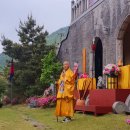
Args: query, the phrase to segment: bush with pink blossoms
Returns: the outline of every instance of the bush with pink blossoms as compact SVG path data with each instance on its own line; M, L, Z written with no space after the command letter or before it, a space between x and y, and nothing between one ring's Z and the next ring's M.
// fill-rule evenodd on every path
M12 105L16 105L19 104L19 99L17 98L13 98L11 102Z
M4 96L2 100L3 105L7 105L11 103L11 101L9 97L8 96Z
M130 119L126 119L126 123L130 125Z
M41 97L39 98L35 97L31 97L26 100L26 103L31 107L38 107L45 108L53 106L56 104L56 96L50 96L48 97Z
M29 107L32 108L37 107L37 99L39 98L35 97L31 97L27 99L26 100L26 105L27 103Z
M37 100L39 98L35 97L31 97L26 99L26 104L28 104L33 100Z

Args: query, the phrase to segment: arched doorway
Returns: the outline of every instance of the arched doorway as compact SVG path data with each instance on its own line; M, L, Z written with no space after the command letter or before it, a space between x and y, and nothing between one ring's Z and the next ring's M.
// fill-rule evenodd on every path
M119 32L117 38L117 55L116 53L117 57L117 63L120 58L123 62L123 65L127 65L130 64L130 15L128 15L122 23L120 27Z
M96 81L98 81L98 77L103 75L103 50L102 43L100 38L96 37L95 40L96 47L95 54L95 75Z
M124 65L126 65L130 64L130 23L129 23L124 35L123 42L123 61Z

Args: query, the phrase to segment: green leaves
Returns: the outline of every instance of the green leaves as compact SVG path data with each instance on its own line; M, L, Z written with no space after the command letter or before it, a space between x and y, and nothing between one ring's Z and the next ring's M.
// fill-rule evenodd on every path
M42 32L44 28L43 26L40 26L36 24L36 20L33 19L32 15L30 16L28 16L27 21L24 22L20 21L19 28L19 30L17 30L19 38L19 41L24 45L34 44L45 43L45 41L46 31L45 33L43 32Z
M8 86L8 84L5 78L4 78L0 76L0 97L4 94Z
M43 31L44 27L42 26L37 25L36 21L32 16L28 16L27 21L24 22L20 21L19 28L17 31L19 38L20 43L16 43L8 39L3 36L2 39L2 44L4 48L4 53L8 55L10 57L14 59L15 63L14 62L15 68L15 73L13 83L15 93L26 94L29 96L29 91L31 95L36 93L36 87L37 89L37 93L40 94L42 93L41 88L43 89L40 82L41 69L42 65L41 60L48 52L49 51L55 47L50 46L46 46L46 42L45 37L48 35L47 31Z
M41 60L42 62L42 72L40 80L43 85L50 85L50 83L54 83L54 81L58 79L60 73L62 68L62 64L58 61L54 50L52 50L47 54L49 55L47 55Z
M43 30L45 28L42 26L37 25L36 20L33 19L32 15L27 17L27 21L24 22L20 21L19 28L17 31L19 38L20 43L16 43L4 37L2 37L2 44L4 48L4 53L8 55L10 57L14 59L15 72L13 80L13 90L14 95L29 96L37 95L41 95L42 94L44 89L50 85L53 82L59 78L59 74L61 70L62 66L60 62L58 60L55 53L55 46L47 46L45 37L48 35L48 32ZM6 78L7 76L7 69L9 68L6 68L5 72Z

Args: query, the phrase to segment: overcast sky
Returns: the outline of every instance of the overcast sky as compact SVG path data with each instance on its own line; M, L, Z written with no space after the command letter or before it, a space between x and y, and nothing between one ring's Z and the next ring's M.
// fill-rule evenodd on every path
M0 35L4 35L8 38L14 41L18 41L18 39L17 34L15 30L18 29L19 21L25 21L27 18L28 14L32 14L33 16L36 20L38 25L44 25L45 29L50 33L51 33L62 27L70 25L70 10L71 0L0 0ZM0 52L2 52L2 47L0 43Z

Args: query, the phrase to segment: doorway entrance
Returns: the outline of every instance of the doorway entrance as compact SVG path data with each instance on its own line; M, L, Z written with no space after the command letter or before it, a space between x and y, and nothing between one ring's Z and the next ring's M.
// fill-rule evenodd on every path
M123 63L123 65L129 65L130 63L130 15L128 15L123 21L121 24L117 38L117 42L116 47L117 48L116 51L117 52L116 57L116 61L118 64L118 60L121 59Z
M130 64L130 24L129 24L125 32L123 42L123 61L124 65L126 65Z
M95 54L95 75L96 81L98 81L98 77L103 75L103 50L102 43L100 38L96 37L95 40L96 47Z

